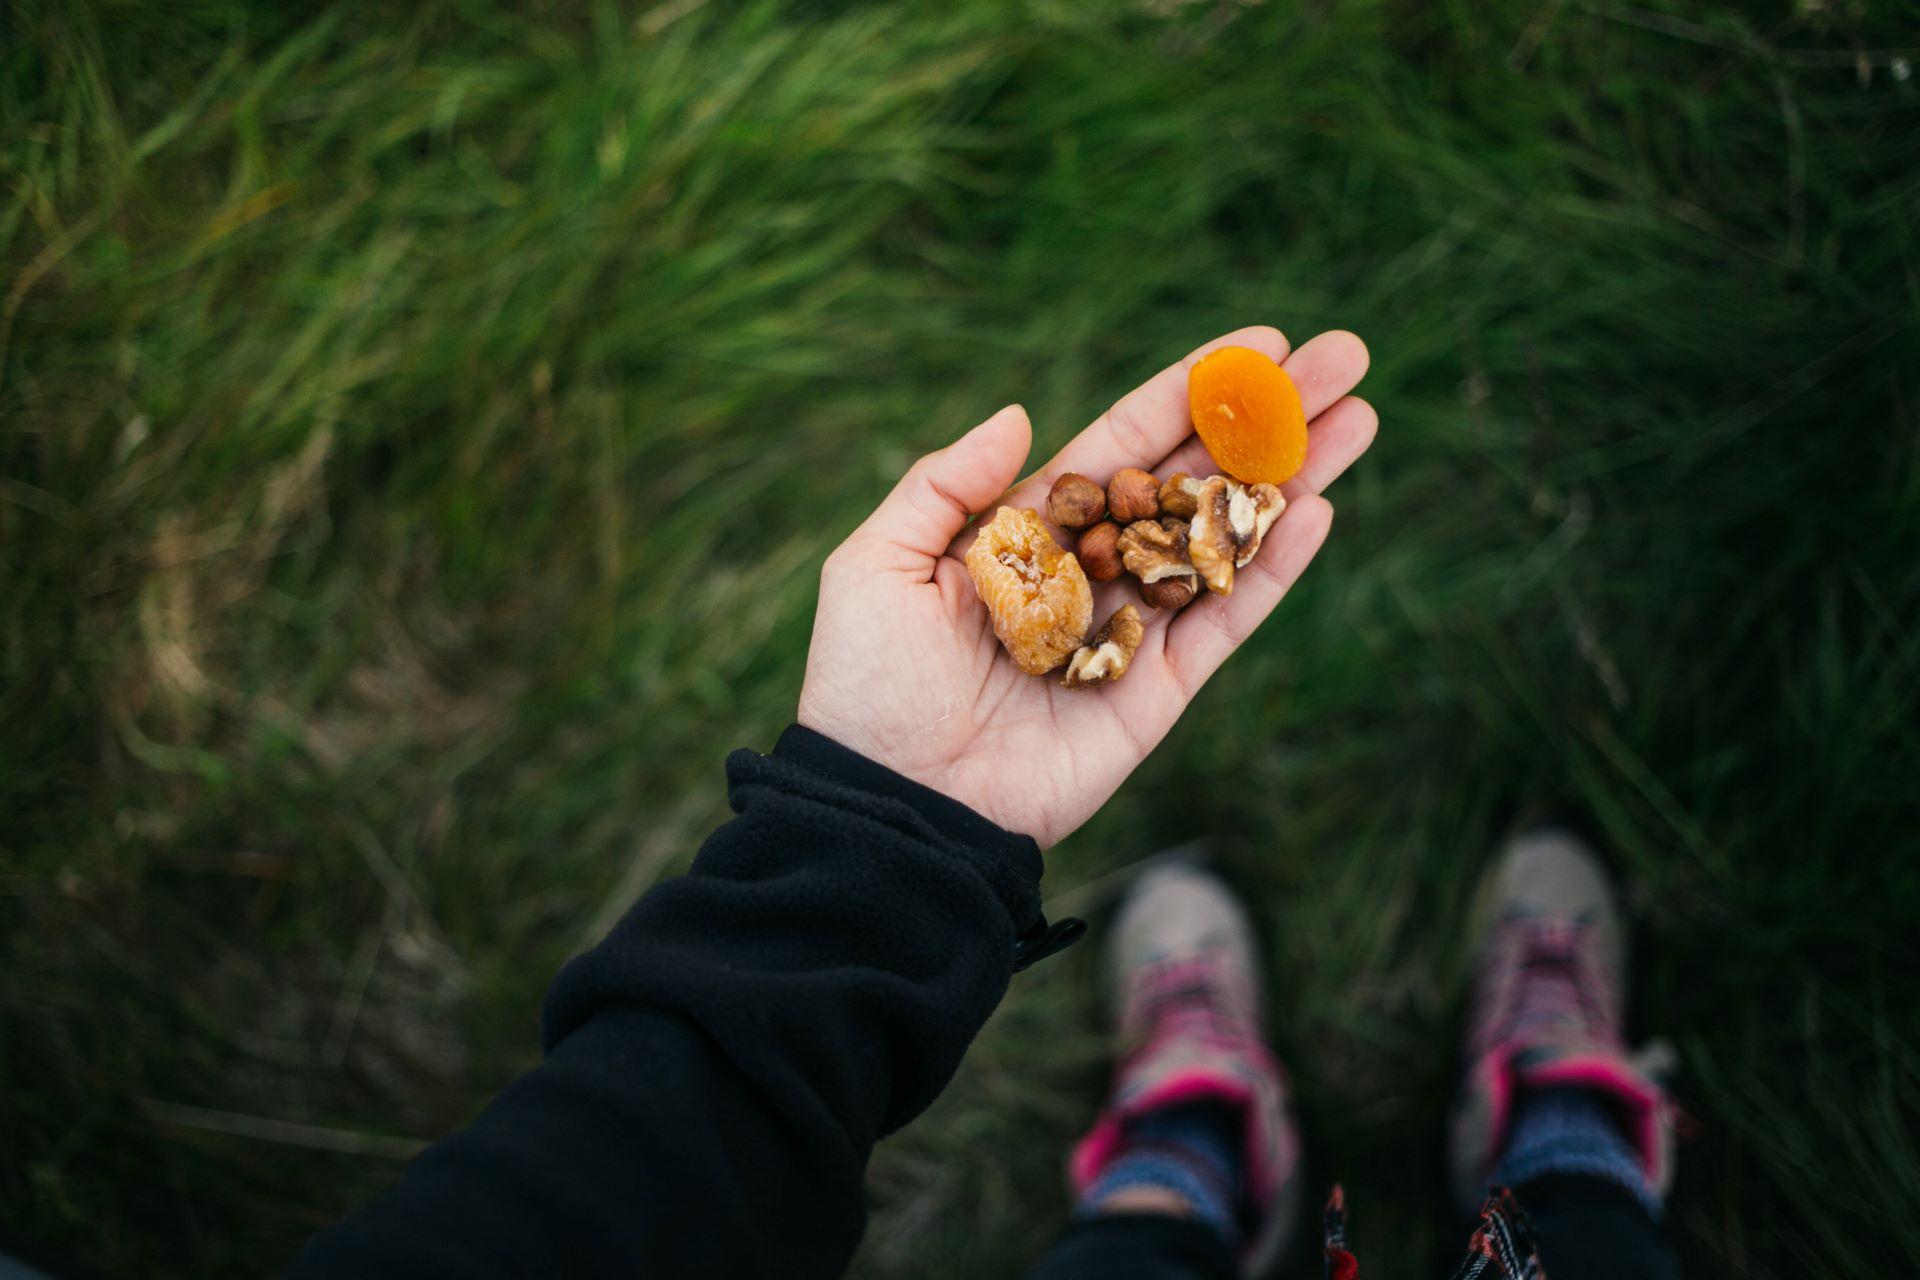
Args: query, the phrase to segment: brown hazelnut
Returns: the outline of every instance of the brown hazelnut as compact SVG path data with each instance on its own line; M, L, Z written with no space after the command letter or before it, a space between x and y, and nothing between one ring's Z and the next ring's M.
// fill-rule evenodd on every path
M1192 519L1198 508L1198 498L1203 482L1181 471L1173 475L1158 491L1158 499L1162 514L1188 520Z
M1151 474L1141 469L1128 467L1117 471L1107 488L1107 500L1109 511L1115 519L1124 523L1155 518L1160 514L1159 483Z
M1054 523L1068 529L1082 529L1100 520L1106 512L1106 496L1100 486L1085 476L1077 473L1065 473L1055 481L1048 496L1048 516Z
M1097 582L1108 582L1119 578L1124 571L1122 556L1117 546L1121 533L1120 526L1104 521L1093 525L1082 534L1077 547L1077 555L1088 578Z
M1142 583L1139 588L1139 594L1143 602L1150 607L1176 612L1192 601L1197 593L1195 576L1167 577L1151 583Z

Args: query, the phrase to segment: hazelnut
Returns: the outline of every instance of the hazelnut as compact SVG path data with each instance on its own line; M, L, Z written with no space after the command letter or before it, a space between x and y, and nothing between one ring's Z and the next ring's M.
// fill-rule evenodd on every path
M1123 523L1156 518L1160 513L1159 483L1151 474L1141 469L1128 467L1122 469L1113 476L1106 491L1109 511L1115 519Z
M1065 473L1055 481L1050 491L1047 504L1049 518L1056 524L1068 529L1082 529L1100 520L1106 512L1106 496L1100 486L1085 476L1077 473Z
M1095 582L1109 582L1119 578L1124 571L1122 557L1117 545L1121 534L1120 526L1103 521L1093 525L1082 534L1077 547L1077 555L1087 576Z
M1120 607L1087 642L1071 656L1062 684L1069 689L1087 689L1117 680L1126 673L1133 657L1144 638L1144 628L1135 607L1130 604Z
M1177 473L1160 487L1157 495L1162 514L1189 520L1197 513L1199 495L1204 482L1184 473Z
M1155 582L1140 584L1139 593L1143 603L1153 608L1177 611L1192 601L1197 594L1194 576L1166 578Z

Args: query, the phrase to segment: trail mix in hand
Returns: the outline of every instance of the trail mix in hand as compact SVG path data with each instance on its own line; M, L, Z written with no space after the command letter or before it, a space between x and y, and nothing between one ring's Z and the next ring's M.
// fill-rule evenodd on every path
M1124 676L1145 633L1135 606L1122 606L1093 634L1092 582L1107 583L1131 574L1145 607L1177 612L1201 593L1232 594L1235 571L1248 565L1287 503L1278 486L1297 473L1305 459L1307 432L1301 401L1290 377L1269 357L1247 348L1227 346L1196 363L1189 377L1190 408L1197 433L1228 474L1198 477L1179 472L1163 480L1140 468L1121 468L1103 487L1093 478L1069 471L1055 480L1047 499L1047 519L1074 536L1075 551L1064 550L1035 510L1000 507L965 557L967 567L1002 644L1022 671L1042 676L1067 663L1064 686L1084 690Z
M1113 582L1130 575L1145 607L1178 611L1205 589L1223 595L1232 593L1234 571L1249 564L1286 503L1278 488L1268 484L1245 486L1225 475L1198 480L1180 474L1164 484L1146 472L1132 471L1122 502L1111 487L1104 495L1086 477L1069 473L1056 482L1047 505L1057 525L1065 515L1079 531L1074 552L1064 549L1035 510L1001 507L982 530L964 560L999 639L1021 671L1040 676L1068 663L1063 685L1082 690L1119 679L1145 634L1135 606L1123 605L1093 634L1092 582ZM1107 517L1115 512L1161 512L1122 524ZM1175 495L1171 507L1189 514L1190 519L1168 514L1167 494Z

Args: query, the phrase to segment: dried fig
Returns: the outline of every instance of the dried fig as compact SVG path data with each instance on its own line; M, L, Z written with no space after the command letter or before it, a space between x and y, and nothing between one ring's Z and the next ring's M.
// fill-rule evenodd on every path
M966 565L979 596L988 609L996 634L1020 670L1036 676L1055 669L1076 649L1092 624L1092 589L1078 560L1058 545L1035 511L1001 506L966 554Z

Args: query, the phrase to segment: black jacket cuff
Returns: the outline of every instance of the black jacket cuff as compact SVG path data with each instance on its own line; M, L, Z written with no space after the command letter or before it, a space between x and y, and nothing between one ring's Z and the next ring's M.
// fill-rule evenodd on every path
M795 723L781 734L770 756L803 768L820 777L874 797L902 803L963 855L993 886L1015 922L1016 934L1014 969L1020 970L1074 943L1085 931L1084 921L1069 918L1050 924L1040 908L1038 885L1045 867L1041 852L1033 838L1005 829L961 802L917 782L813 730Z

